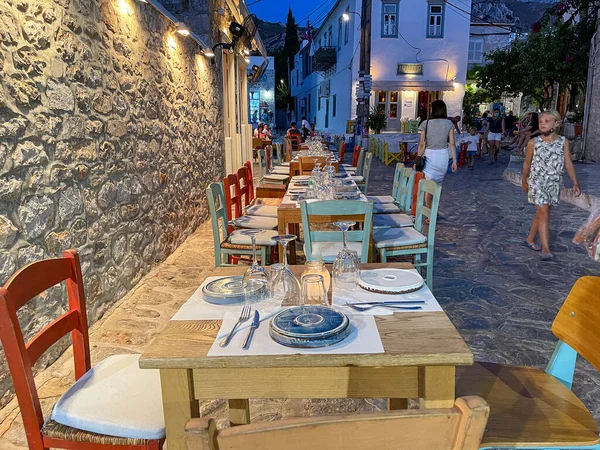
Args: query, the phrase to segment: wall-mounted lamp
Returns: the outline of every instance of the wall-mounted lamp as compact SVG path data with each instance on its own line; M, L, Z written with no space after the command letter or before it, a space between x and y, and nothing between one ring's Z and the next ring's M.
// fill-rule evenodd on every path
M244 49L243 51L246 56L249 56L250 55L250 51L248 49Z
M247 57L245 57L244 60L248 65L250 63L250 59Z
M455 75L452 79L453 82L455 82L457 77Z
M204 57L205 56L209 58L213 58L215 55L213 51L209 49L205 49L207 50L203 50Z
M180 22L178 22L177 24L176 22L177 32L177 33L183 36L188 36L190 35L190 31L188 27L184 24Z
M359 13L351 11L347 11L342 14L342 19L346 22L350 21L350 14L352 14L357 15L362 21L362 17Z

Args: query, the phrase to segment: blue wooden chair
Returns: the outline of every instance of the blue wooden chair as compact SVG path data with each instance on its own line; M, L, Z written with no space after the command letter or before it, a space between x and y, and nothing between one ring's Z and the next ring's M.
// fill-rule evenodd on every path
M259 169L259 183L270 184L286 184L289 180L289 167L288 170L288 175L284 174L276 173L270 173L268 165L268 161L265 149L258 149Z
M304 201L300 202L302 222L304 233L304 251L309 259L311 255L320 253L324 262L333 262L339 251L343 248L341 231L315 231L312 226L316 223L330 223L340 220L350 220L363 223L363 230L350 230L347 234L347 243L349 248L357 252L362 263L368 262L373 210L373 201L339 200L309 202Z
M410 227L414 226L414 218L409 214L411 209L415 171L411 168L404 168L404 173L397 192L397 202L391 205L387 204L382 205L383 212L388 212L382 214L378 213L378 204L373 205L375 214L373 220L373 229L380 229ZM395 205L399 209L396 211L390 211Z
M571 392L577 355L581 355L599 371L600 364L600 277L585 276L576 282L554 320L551 330L559 340L545 371L534 367L526 367L488 363L475 363L473 366L457 369L456 395L480 395L490 404L490 417L480 448L557 449L600 449L599 429L595 419L578 397Z
M406 186L412 169L405 168L403 164L398 163L397 166L394 179L392 195L392 202L376 202L374 206L374 214L378 215L383 214L399 214L404 212L404 210L400 204L400 196L402 188Z
M400 188L400 180L404 173L404 165L400 163L397 163L395 169L392 188L392 195L370 195L366 197L370 200L373 200L375 204L380 203L394 203L398 201L398 192Z
M397 256L414 256L416 268L426 267L426 282L431 290L433 286L433 265L434 245L437 216L441 193L441 186L430 180L420 180L417 201L416 222L414 228L410 227L379 229L373 230L373 238L374 244L381 257L381 262L386 262L388 257ZM430 193L433 197L431 209L424 205L425 193ZM429 219L427 235L423 234L424 217ZM426 262L421 261L421 255L426 255Z
M215 267L230 266L230 256L248 255L252 255L251 237L241 234L241 230L235 230L229 234L228 220L227 217L225 197L222 183L212 183L207 187L206 191L211 219L214 245L215 263ZM259 252L261 261L266 265L267 257L267 247L272 247L278 244L271 239L278 234L276 230L265 230L256 236L257 252Z
M355 180L360 190L365 194L368 192L369 179L372 160L372 154L365 151L364 162L362 169L362 181L357 181Z

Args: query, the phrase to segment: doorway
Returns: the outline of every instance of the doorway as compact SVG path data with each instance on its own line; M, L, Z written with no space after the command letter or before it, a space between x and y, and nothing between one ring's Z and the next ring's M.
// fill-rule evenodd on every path
M325 104L325 129L328 129L329 127L329 99L326 99Z

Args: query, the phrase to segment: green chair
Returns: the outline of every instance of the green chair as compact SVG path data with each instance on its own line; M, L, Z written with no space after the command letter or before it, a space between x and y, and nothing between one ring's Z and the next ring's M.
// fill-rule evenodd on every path
M214 244L215 263L215 267L230 266L230 256L248 255L252 255L251 237L241 234L241 230L235 230L229 234L225 197L222 183L212 183L207 187L206 191L211 220ZM266 230L256 236L257 250L260 250L260 258L264 265L267 261L267 247L272 247L278 244L271 239L278 234L276 230Z
M406 185L410 176L412 169L404 167L403 163L398 163L396 167L393 186L392 196L381 196L382 199L391 198L392 202L385 201L375 202L374 207L374 214L378 215L385 214L396 214L403 213L404 209L400 203L401 194L402 190ZM412 227L412 220L411 225Z
M300 202L301 213L304 236L304 250L307 258L314 254L321 254L323 261L330 263L334 261L339 251L343 248L341 231L314 231L312 227L315 223L324 223L315 216L364 216L362 230L352 230L347 232L347 242L350 249L356 251L362 263L368 262L373 210L373 201L341 200L330 200L309 203L305 201Z
M375 204L378 203L395 203L398 199L398 192L400 188L400 178L404 170L403 164L397 162L395 169L392 190L392 195L377 195L367 196L368 200L373 200Z
M375 247L381 257L381 262L387 262L387 257L398 256L414 256L415 262L415 267L426 267L426 283L432 290L434 245L437 216L441 193L441 186L430 180L423 179L419 183L417 202L416 220L415 227L410 227L379 229L373 230L373 239ZM430 193L433 197L431 209L424 205L425 193ZM429 219L429 224L427 235L423 234L424 217ZM421 262L421 255L426 255L426 263Z
M364 148L361 148L358 159L355 174L350 176L349 178L353 180L358 183L359 182L363 182L364 180L363 175L364 161L365 163L366 154L368 154L371 152L367 152Z
M385 204L381 205L382 213L378 213L377 204L374 205L374 210L373 229L382 229L393 228L410 227L414 226L414 218L409 214L412 207L412 197L415 173L416 173L412 168L405 168L404 173L405 177L401 180L399 188L397 192L398 198L398 202L391 204ZM398 211L392 211L394 206L398 207Z
M369 178L371 166L372 159L373 155L369 152L365 152L364 163L362 169L362 182L357 180L357 184L362 193L366 194L368 191Z
M289 180L289 172L287 175L283 173L270 173L268 169L268 163L265 149L258 149L259 169L259 182L266 184L286 184Z

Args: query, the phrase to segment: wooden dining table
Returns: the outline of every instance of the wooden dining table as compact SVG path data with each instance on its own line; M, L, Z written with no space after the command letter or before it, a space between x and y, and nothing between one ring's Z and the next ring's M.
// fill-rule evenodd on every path
M473 354L444 312L404 312L391 315L374 317L385 352L373 354L305 354L257 356L207 356L221 325L221 320L171 321L163 331L159 333L140 358L140 368L145 369L158 369L160 373L168 450L185 450L184 427L188 420L199 416L199 400L226 399L229 403L230 421L232 425L248 424L250 419L248 399L283 398L388 398L390 409L406 409L409 398L419 398L421 408L449 408L453 406L455 395L455 367L473 364ZM217 267L209 276L243 275L246 267ZM389 263L385 264L362 264L361 269L388 268L412 268L411 263ZM304 266L292 266L291 270L299 279Z

